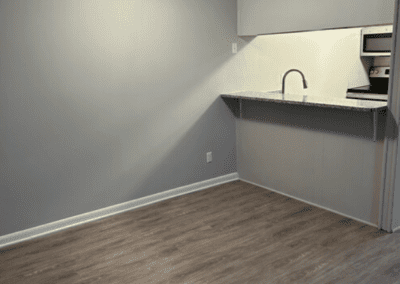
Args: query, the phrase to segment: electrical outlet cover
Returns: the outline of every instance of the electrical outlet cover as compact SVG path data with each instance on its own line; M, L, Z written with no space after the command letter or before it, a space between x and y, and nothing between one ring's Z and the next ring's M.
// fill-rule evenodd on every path
M237 53L237 43L232 43L232 53Z
M207 163L210 163L212 160L212 152L208 152L206 155Z

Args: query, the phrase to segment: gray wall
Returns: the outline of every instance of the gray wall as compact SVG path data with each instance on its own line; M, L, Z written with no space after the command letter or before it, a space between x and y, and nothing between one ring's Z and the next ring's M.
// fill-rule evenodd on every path
M396 171L395 178L395 185L393 203L393 211L392 228L393 230L397 229L396 232L400 234L400 155L399 146L397 142L398 153L397 151L397 155Z
M386 24L390 24L393 22L394 0L299 0L295 1L291 0L238 0L238 35L252 35L299 31L304 31L334 28L356 27L369 25Z
M243 119L238 120L237 127L238 171L240 178L319 205L377 225L379 210L379 200L385 113L379 113L379 138L378 142L373 142L372 119L371 113L305 106L289 105L244 101L242 107Z
M230 81L242 81L223 66L232 61L231 43L236 41L236 0L205 1L189 0L90 1L26 0L0 0L0 170L0 235L3 235L196 182L236 172L235 121L230 111L218 96L229 87ZM213 163L206 164L206 151L213 151Z

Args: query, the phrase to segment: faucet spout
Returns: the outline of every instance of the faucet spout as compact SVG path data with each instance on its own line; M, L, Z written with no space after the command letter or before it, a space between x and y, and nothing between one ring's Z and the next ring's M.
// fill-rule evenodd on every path
M299 72L301 74L303 82L303 88L306 89L308 87L304 75L300 70L296 69L291 69L287 71L284 75L282 81L282 93L284 96L285 86L285 79L288 74L293 71Z

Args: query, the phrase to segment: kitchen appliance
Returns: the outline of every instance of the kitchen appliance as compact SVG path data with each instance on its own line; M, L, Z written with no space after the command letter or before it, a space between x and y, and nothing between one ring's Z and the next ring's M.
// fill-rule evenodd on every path
M389 56L390 58L391 53L392 37L393 25L387 25L383 26L377 26L365 28L361 29L361 56Z
M346 98L357 99L369 100L380 101L388 101L388 87L389 83L390 67L382 67L374 66L370 68L369 74L369 78L370 84L366 86L362 86L348 89L347 92Z

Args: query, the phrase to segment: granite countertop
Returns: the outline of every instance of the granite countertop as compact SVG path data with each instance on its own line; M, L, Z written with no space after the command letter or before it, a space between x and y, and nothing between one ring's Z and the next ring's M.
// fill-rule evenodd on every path
M362 111L367 111L382 110L387 108L387 102L371 101L366 100L350 99L329 98L325 97L311 96L306 96L290 94L286 94L283 96L281 91L261 92L245 91L228 94L221 94L221 97L246 99L250 100L267 101L281 103L294 104L316 106L333 108L353 110Z

